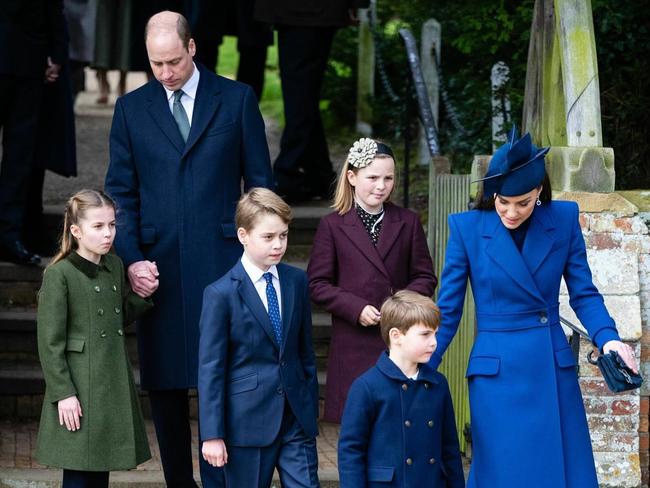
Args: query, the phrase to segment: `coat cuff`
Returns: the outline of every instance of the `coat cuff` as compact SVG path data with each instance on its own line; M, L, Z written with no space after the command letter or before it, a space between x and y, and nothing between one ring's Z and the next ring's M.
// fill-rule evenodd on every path
M600 329L593 338L593 342L602 353L603 346L608 342L612 340L621 341L620 337L616 329L611 327L607 327Z

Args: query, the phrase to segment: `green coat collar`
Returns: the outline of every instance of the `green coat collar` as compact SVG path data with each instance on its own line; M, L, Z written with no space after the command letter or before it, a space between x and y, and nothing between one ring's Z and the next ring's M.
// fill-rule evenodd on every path
M98 265L86 259L79 255L76 251L72 251L66 258L80 271L90 278L96 278L99 272L100 268L104 268L110 272L111 270L107 263L106 259L102 256Z

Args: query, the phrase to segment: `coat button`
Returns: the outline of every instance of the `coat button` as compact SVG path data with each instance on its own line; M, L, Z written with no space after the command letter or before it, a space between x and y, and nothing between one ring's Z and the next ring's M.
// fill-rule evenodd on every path
M406 391L408 388L408 386L405 382L404 385L403 383L401 387L402 389L402 390Z
M548 322L548 318L546 314L547 313L542 312L540 315L540 323L545 324Z
M430 388L429 387L429 384L428 383L424 383L425 390L426 389Z
M118 329L117 331L118 335L123 336L123 331L122 329Z
M411 422L408 420L407 419L404 423L404 424L406 427L410 427L411 426Z
M406 460L406 464L409 465L409 466L413 464L413 460L411 458L407 458Z
M115 309L114 310L116 314L119 314L121 311L119 307L115 307Z
M430 427L430 428L434 426L434 422L433 420L429 420L427 423L428 427Z
M100 307L97 311L97 313L99 316L103 316L104 312L105 311L101 308Z
M112 286L112 290L115 292L117 291L117 287L114 283Z
M100 337L105 338L107 335L105 331L106 330L102 330L100 333Z
M429 464L433 464L435 463L435 459L434 458L430 458L429 460Z
M282 395L283 393L283 391L282 387L278 387L276 390L278 395Z
M97 284L95 287L94 285L94 291L98 293L102 290L101 289Z

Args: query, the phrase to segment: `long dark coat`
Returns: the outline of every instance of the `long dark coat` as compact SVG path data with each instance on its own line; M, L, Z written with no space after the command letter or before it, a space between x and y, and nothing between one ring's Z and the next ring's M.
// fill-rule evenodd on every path
M349 9L366 8L369 4L369 0L255 0L255 19L261 22L277 25L300 26L339 27L350 25Z
M150 458L148 442L125 342L124 328L153 305L133 293L125 281L123 265L116 255L103 256L98 266L74 253L46 270L39 296L37 333L39 354L46 384L46 389L39 428L36 456L41 464L68 469L88 471L105 471L131 469ZM82 408L81 429L72 433L58 423L58 401L74 395L78 396Z
M142 387L146 389L177 389L197 386L199 322L203 289L228 271L242 254L242 248L236 237L234 211L241 192L242 177L246 189L253 187L272 187L272 175L263 122L254 93L248 86L219 77L197 64L200 77L188 141L184 144L169 107L163 87L156 79L119 99L116 104L110 138L110 164L106 180L106 190L118 203L118 231L114 246L126 265L145 259L157 262L160 275L160 286L153 298L158 305L138 326L138 333Z
M328 362L324 420L339 422L350 385L362 373L374 364L376 359L386 346L380 336L379 327L363 327L358 322L359 315L365 306L370 304L379 309L386 298L401 289L409 289L427 296L432 295L437 282L422 226L416 213L387 202L385 206L385 215L377 247L373 245L357 213L354 209L343 215L332 213L322 219L315 236L308 272L312 300L332 314L332 334Z
M608 341L619 339L613 319L609 316L601 296L593 284L578 218L578 206L572 202L554 201L534 208L521 253L495 211L477 210L449 216L450 233L438 299L442 320L438 335L438 347L430 362L436 367L454 335L461 317L467 281L471 281L476 309L478 334L471 352L467 369L471 415L473 455L468 487L510 488L524 486L528 488L594 488L598 486L587 421L575 368L575 360L559 321L558 303L561 280L565 280L573 309L599 349Z

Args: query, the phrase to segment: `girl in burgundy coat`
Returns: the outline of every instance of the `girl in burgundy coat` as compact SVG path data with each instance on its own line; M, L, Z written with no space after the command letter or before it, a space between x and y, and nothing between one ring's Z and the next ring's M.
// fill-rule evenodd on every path
M409 289L431 297L437 283L423 230L417 215L413 212L388 202L394 186L395 168L393 153L387 145L367 138L363 138L355 142L340 173L333 207L336 211L323 218L318 227L308 268L309 282L312 300L332 314L332 333L328 362L324 420L339 423L347 394L353 380L373 365L385 347L379 332L379 309L384 300L398 290Z

